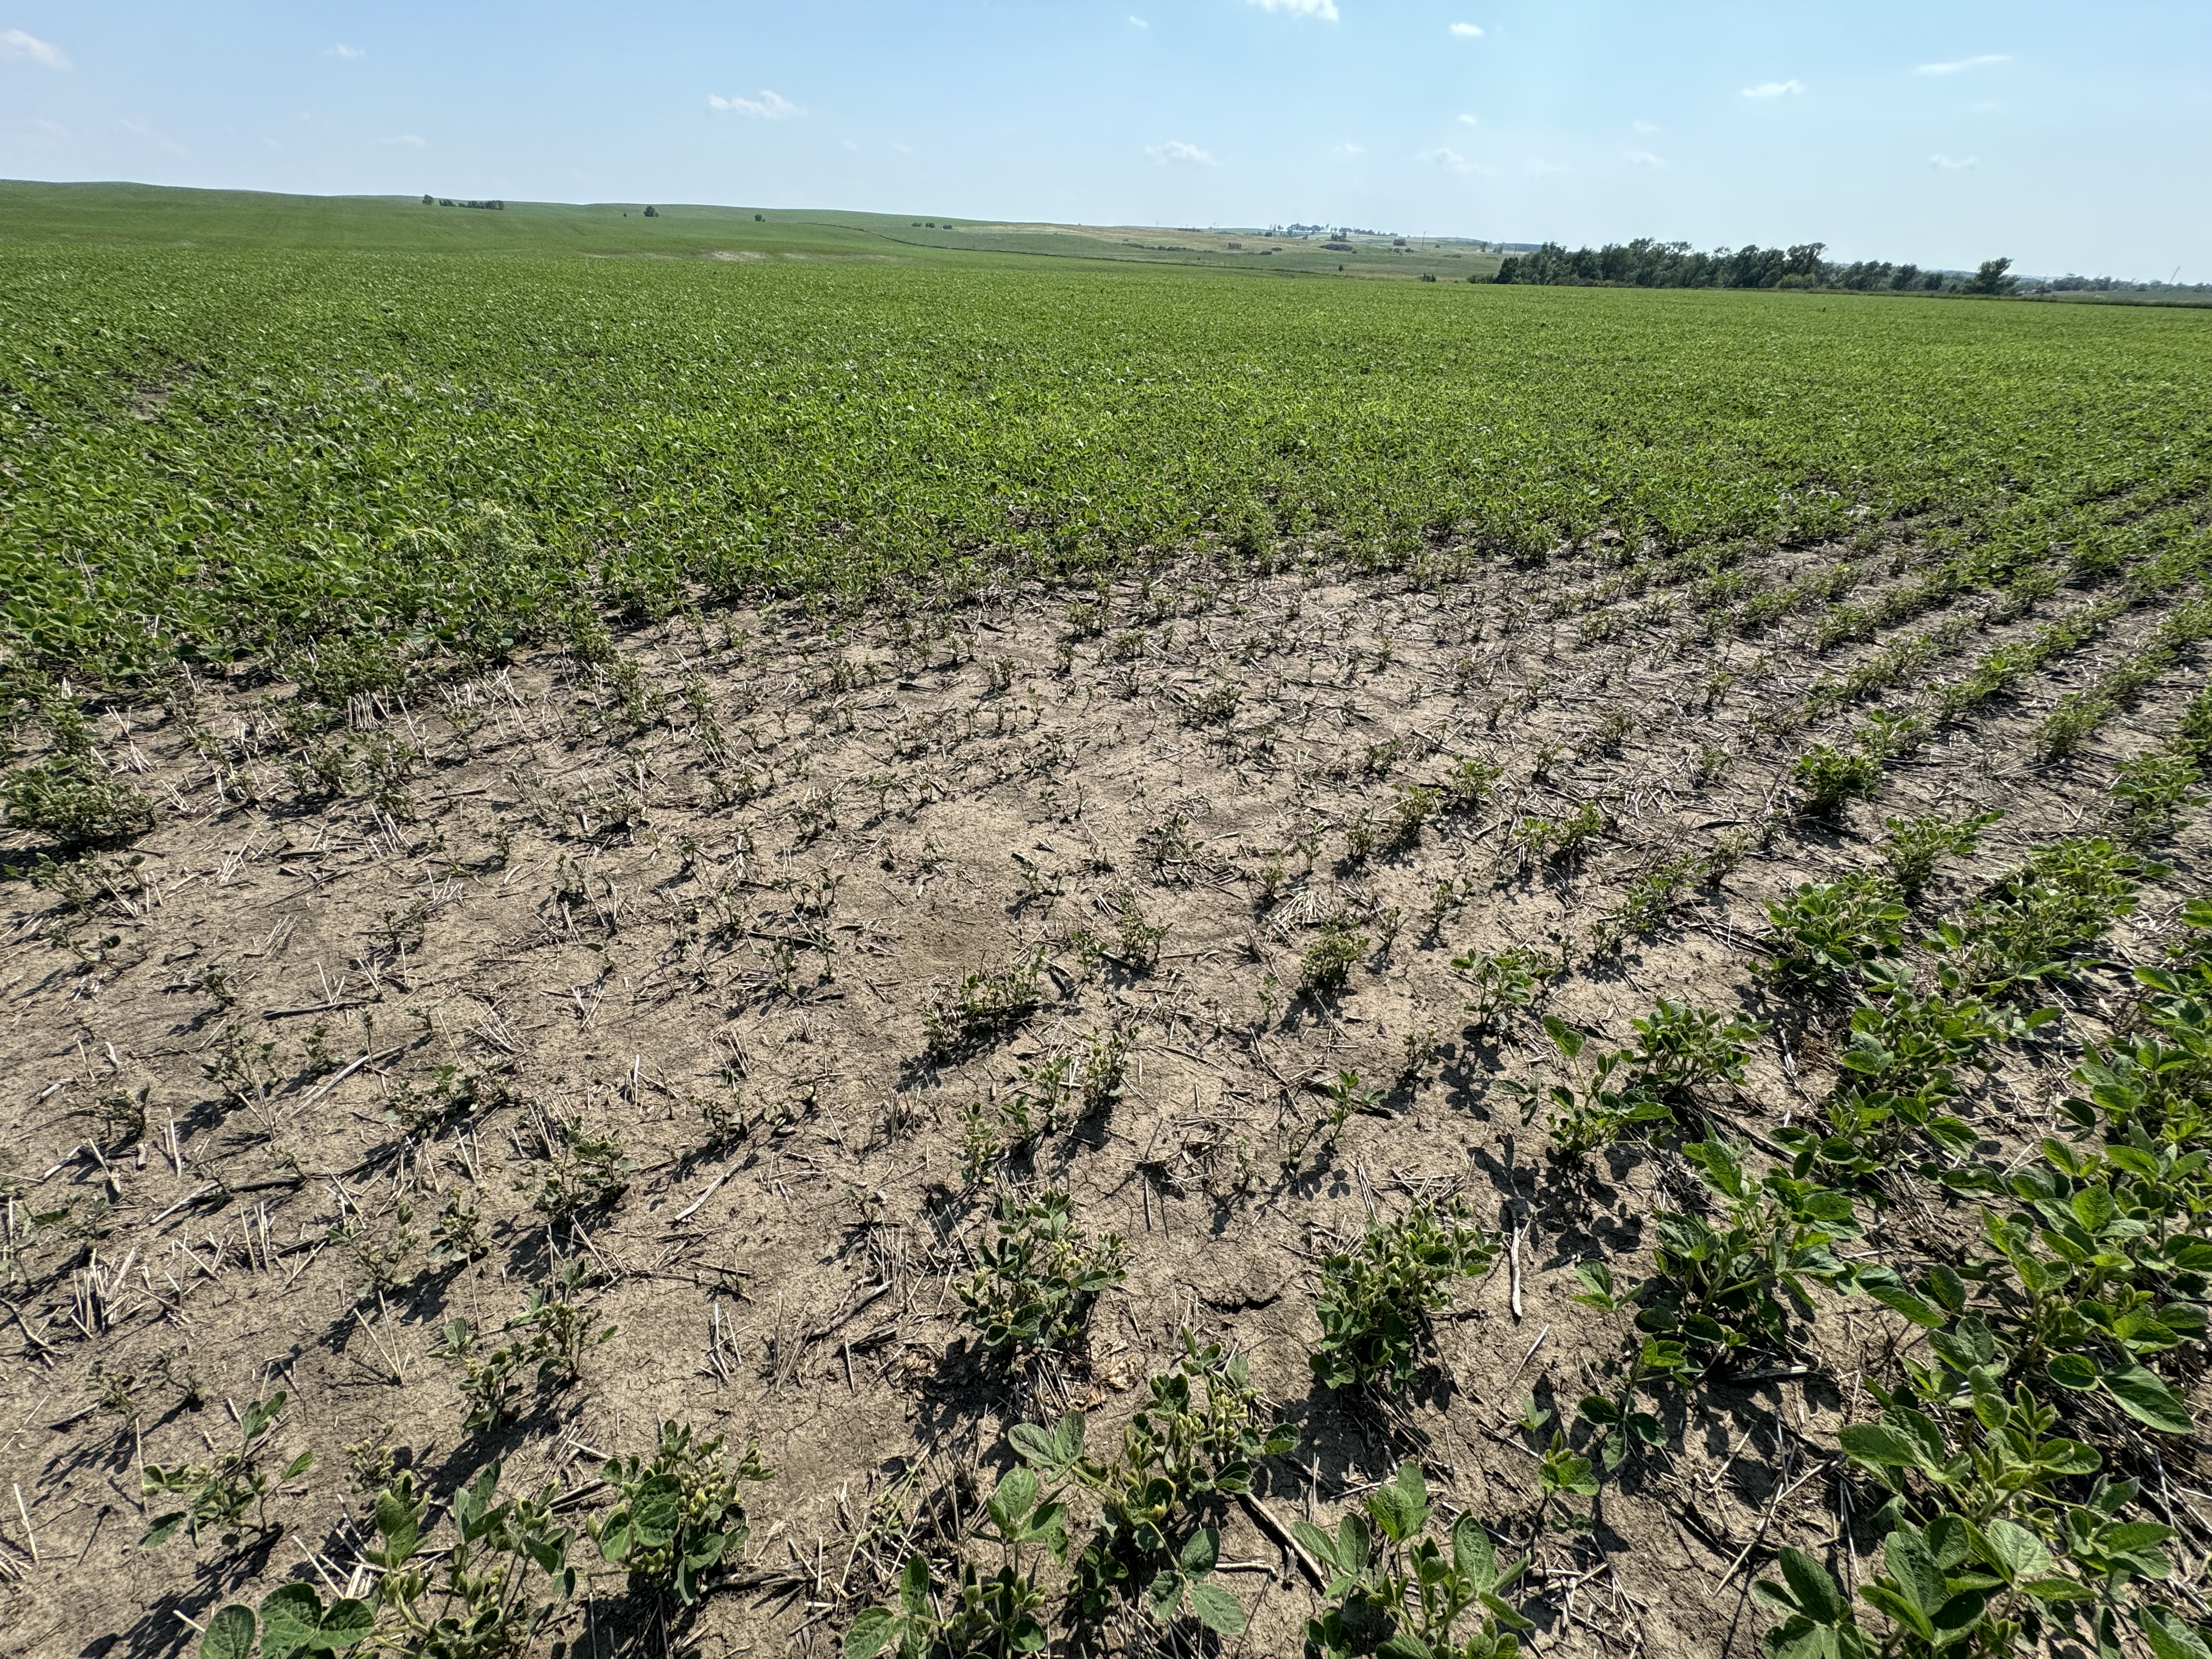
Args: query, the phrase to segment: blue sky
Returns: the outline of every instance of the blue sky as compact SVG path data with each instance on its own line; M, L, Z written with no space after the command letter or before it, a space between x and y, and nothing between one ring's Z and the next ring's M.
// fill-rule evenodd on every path
M1606 0L815 0L790 3L179 3L173 0L0 0L0 176L118 179L331 193L384 192L848 208L964 217L1207 225L1306 221L1515 240L1685 238L1700 246L1825 239L1834 254L1960 266L2002 252L2039 275L2071 270L2212 281L2212 6L2203 0L2110 0L2097 8L2045 0L1868 0L1853 4Z

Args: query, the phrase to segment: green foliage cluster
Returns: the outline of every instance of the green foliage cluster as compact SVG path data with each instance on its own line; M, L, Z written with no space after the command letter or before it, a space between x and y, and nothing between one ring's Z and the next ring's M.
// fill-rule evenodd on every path
M183 1508L158 1511L151 1516L140 1540L142 1547L155 1548L182 1532L196 1545L203 1530L213 1530L232 1543L243 1533L249 1510L265 1530L265 1501L285 1481L305 1473L313 1464L313 1452L302 1452L276 1474L264 1465L268 1441L284 1413L289 1395L283 1391L250 1406L240 1419L237 1449L215 1455L210 1463L172 1466L144 1465L142 1473L142 1492L149 1498L158 1496L183 1499Z
M525 1397L525 1374L534 1367L535 1387L541 1395L550 1395L572 1384L580 1377L584 1352L611 1340L617 1332L612 1324L596 1329L579 1297L587 1277L580 1263L570 1261L527 1292L523 1306L502 1325L499 1333L514 1340L489 1347L471 1320L457 1315L443 1323L439 1355L459 1364L459 1388L468 1407L464 1425L474 1429L496 1429L518 1414Z
M1462 1513L1440 1543L1429 1531L1433 1512L1419 1468L1409 1460L1364 1498L1365 1515L1348 1511L1333 1536L1303 1519L1291 1527L1299 1543L1330 1575L1322 1595L1329 1605L1305 1627L1309 1650L1328 1659L1379 1651L1397 1659L1516 1659L1520 1635L1534 1628L1508 1595L1527 1567L1527 1558L1501 1564L1490 1535L1471 1513Z

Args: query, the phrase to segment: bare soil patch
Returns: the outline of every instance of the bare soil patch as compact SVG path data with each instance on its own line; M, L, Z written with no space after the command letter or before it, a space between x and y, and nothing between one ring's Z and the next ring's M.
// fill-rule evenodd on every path
M1422 589L1313 568L1231 580L1195 566L1143 583L854 622L721 612L640 630L596 665L548 654L412 701L367 697L314 733L282 688L210 684L102 716L96 736L159 808L145 836L0 887L8 1241L1 1480L9 1652L144 1659L176 1650L217 1606L302 1575L343 1589L354 1549L349 1448L391 1445L444 1490L496 1455L518 1490L550 1480L584 1507L605 1457L647 1450L663 1418L757 1440L777 1478L753 1491L747 1568L672 1625L602 1577L556 1632L575 1651L830 1652L854 1611L885 1596L905 1540L949 1538L1010 1459L1006 1428L1082 1407L1105 1445L1188 1332L1238 1347L1303 1441L1261 1473L1267 1511L1322 1522L1410 1455L1442 1501L1515 1534L1537 1507L1522 1402L1571 1413L1619 1349L1627 1321L1573 1304L1577 1261L1643 1253L1650 1212L1680 1200L1677 1161L1635 1144L1565 1164L1502 1084L1553 1069L1531 1019L1470 1032L1455 957L1522 946L1559 961L1542 1008L1616 1043L1659 995L1772 1021L1747 1082L1711 1106L1721 1133L1765 1137L1820 1096L1832 1058L1753 987L1765 898L1865 865L1883 812L2006 815L1923 901L1923 917L2102 811L2110 762L2144 748L2202 677L2178 672L2063 766L2039 765L2028 735L2058 693L2126 647L2135 624L1892 766L1882 798L1828 824L1796 812L1787 768L1808 740L1804 694L1881 643L1817 652L1790 624L1745 637L1651 602L1599 629L1540 617L1522 570ZM1745 1597L1764 1551L1842 1538L1832 1445L1898 1322L1860 1306L1791 1375L1748 1376L1677 1402L1665 1450L1607 1489L1594 1532L1538 1540L1540 1652L1747 1653L1765 1619ZM1419 1387L1395 1401L1322 1389L1310 1375L1316 1257L1382 1214L1457 1195L1518 1246L1442 1318ZM1084 1229L1127 1238L1127 1279L1098 1300L1085 1342L1018 1377L987 1364L957 1295L1001 1189L1066 1191ZM141 1472L229 1443L234 1411L281 1388L292 1400L280 1440L317 1458L269 1507L283 1534L244 1553L181 1542L142 1553ZM573 1266L592 1332L575 1382L530 1395L514 1423L474 1430L440 1329L457 1315L494 1330L532 1287ZM1279 1544L1236 1510L1222 1551L1252 1626L1223 1652L1288 1654L1316 1600ZM1129 1058L1119 1097L1024 1135L1015 1111L1048 1068L1121 1042ZM2025 1144L2051 1121L2057 1073L2022 1056L1967 1104L1994 1140ZM2141 960L2202 877L2199 825L2110 948ZM1636 878L1695 855L1711 870L1642 933L1618 920ZM1133 1617L1098 1632L1108 1651L1201 1651ZM2033 629L2037 616L1976 617L1968 649ZM1322 940L1347 943L1341 991L1315 988ZM1884 1224L1941 1239L1960 1217L1921 1208ZM1343 1123L1323 1123L1346 1072L1361 1092ZM2069 1012L2077 1036L2102 1030L2094 997ZM1469 760L1496 781L1454 796Z

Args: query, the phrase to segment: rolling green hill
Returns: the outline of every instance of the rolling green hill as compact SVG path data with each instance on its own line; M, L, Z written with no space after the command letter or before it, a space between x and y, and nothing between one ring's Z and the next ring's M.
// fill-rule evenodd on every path
M710 258L836 257L938 260L978 253L1203 265L1255 270L1460 280L1493 272L1498 259L1469 244L1413 238L1400 247L1389 237L1354 237L1348 251L1313 239L1267 239L1258 233L946 220L848 212L658 204L656 217L646 218L643 203L571 204L512 202L501 212L424 204L419 197L319 197L115 184L56 184L0 180L0 240L391 252L515 252Z

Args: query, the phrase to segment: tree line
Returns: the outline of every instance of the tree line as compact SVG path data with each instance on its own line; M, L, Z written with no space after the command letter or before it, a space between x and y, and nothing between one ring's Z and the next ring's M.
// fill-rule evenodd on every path
M2008 258L1984 261L1972 276L1884 261L1832 262L1824 258L1826 244L1817 242L1780 247L1717 248L1710 252L1693 251L1689 244L1642 238L1626 243L1572 249L1548 241L1534 252L1507 257L1493 278L1499 283L1738 289L1815 289L2005 295L2016 290Z

